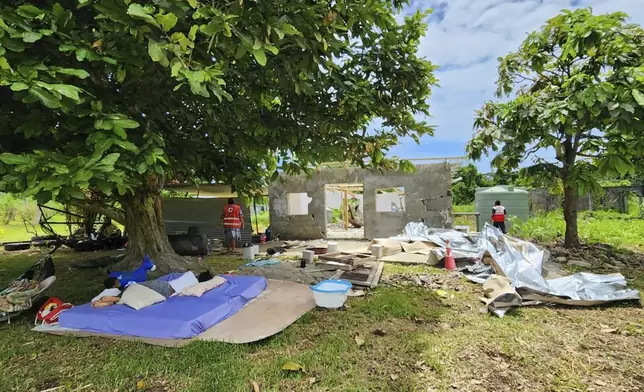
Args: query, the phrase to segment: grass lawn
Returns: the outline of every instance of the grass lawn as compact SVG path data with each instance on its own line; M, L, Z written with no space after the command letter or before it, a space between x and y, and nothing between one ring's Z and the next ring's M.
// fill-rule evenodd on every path
M12 222L11 224L4 226L0 226L0 243L8 242L30 241L34 234L27 232L23 223L19 222Z
M456 280L459 291L447 289L446 299L425 288L380 286L364 298L350 298L345 311L313 310L281 334L255 344L239 345L201 341L178 349L104 339L51 336L30 332L34 316L26 315L0 327L0 365L4 372L0 380L0 391L68 391L252 391L253 381L264 391L584 391L644 391L642 368L644 364L644 310L634 304L591 308L536 307L515 310L502 319L480 312L481 286ZM102 254L55 253L58 280L48 294L73 303L85 302L102 289L103 270L70 271L68 266L73 261ZM38 258L38 254L0 254L0 285L8 282ZM446 279L444 271L426 267L386 266L386 275L409 272L436 274ZM233 258L211 258L206 261L214 272L224 272L236 267L243 262ZM306 373L280 370L288 360L304 366ZM642 287L644 278L641 274L634 283Z

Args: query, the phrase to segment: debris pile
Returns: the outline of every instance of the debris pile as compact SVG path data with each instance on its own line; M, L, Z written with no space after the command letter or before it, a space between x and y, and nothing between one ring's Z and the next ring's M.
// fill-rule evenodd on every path
M575 249L565 249L561 243L544 245L551 252L551 259L561 264L566 264L585 268L596 267L603 267L608 269L617 271L628 268L639 268L644 267L644 254L618 249L610 245L604 244L593 244L583 245Z
M435 244L429 251L439 260L445 256L446 245L448 240L452 246L455 257L471 263L462 269L468 279L480 283L488 283L484 287L487 299L485 301L490 311L499 316L503 316L508 309L514 306L541 303L556 303L569 305L588 306L616 301L639 300L639 291L627 288L625 277L619 273L604 275L583 272L553 279L544 279L543 274L543 264L550 256L548 251L529 242L510 237L488 224L479 235L469 235L453 230L427 228L423 223L412 222L406 225L403 235L390 239L405 242L420 241Z
M395 287L407 287L411 286L418 287L423 287L432 290L436 290L440 289L447 290L460 291L462 287L461 288L460 273L455 273L447 275L441 274L425 274L401 273L386 276L382 278L382 284L383 284Z

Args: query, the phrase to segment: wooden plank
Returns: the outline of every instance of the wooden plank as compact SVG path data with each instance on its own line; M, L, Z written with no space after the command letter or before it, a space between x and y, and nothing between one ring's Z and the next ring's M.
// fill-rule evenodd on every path
M384 266L384 262L371 262L366 265L352 271L338 271L331 279L340 279L349 281L352 285L360 287L371 288L376 287L381 277Z
M384 267L385 263L384 262L380 262L377 267L378 268L374 269L375 273L371 281L370 289L371 288L375 288L378 284L380 280Z

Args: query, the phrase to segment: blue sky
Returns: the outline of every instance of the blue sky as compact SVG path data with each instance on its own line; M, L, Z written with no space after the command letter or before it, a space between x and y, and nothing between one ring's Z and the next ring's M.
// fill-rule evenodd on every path
M429 18L429 28L420 48L421 54L440 67L436 75L441 87L436 87L430 100L432 118L428 118L427 122L436 126L435 136L423 138L419 146L410 140L404 140L389 153L402 158L414 158L456 156L463 156L465 146L472 134L473 113L487 100L494 98L497 58L517 49L528 33L539 29L547 19L558 14L560 10L592 6L596 14L620 11L626 12L631 18L631 22L644 25L644 0L421 0L413 0L404 13L412 13L418 9L432 8L434 12ZM489 172L489 160L483 160L477 164L482 171Z

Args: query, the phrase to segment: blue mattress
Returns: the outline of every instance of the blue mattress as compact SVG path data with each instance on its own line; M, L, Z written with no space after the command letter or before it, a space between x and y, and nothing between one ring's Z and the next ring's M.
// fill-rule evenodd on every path
M222 275L227 282L200 297L174 296L162 302L137 311L125 305L118 305L102 308L94 308L89 304L74 307L61 313L59 319L59 326L66 328L102 333L152 338L174 339L195 337L214 325L237 313L247 303L265 290L267 283L264 277ZM158 279L168 281L179 275L171 274Z

